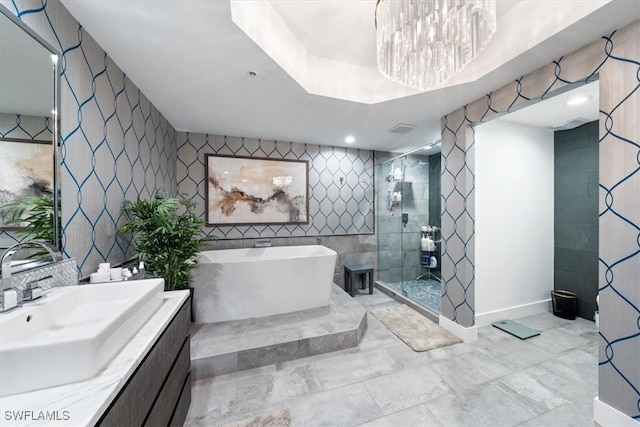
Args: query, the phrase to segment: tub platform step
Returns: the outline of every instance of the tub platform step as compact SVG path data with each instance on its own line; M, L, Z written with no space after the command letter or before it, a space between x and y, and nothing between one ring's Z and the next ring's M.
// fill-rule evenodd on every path
M346 349L358 346L366 327L367 317L365 308L334 283L332 290L330 306L273 316L208 324L193 324L191 331L191 369L193 379L197 380L305 357Z

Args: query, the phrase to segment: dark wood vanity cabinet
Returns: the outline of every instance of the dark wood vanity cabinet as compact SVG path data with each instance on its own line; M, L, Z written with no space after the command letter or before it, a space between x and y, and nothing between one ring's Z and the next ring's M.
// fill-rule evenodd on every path
M96 425L105 426L182 426L186 417L191 399L190 374L190 303L187 299L117 396Z

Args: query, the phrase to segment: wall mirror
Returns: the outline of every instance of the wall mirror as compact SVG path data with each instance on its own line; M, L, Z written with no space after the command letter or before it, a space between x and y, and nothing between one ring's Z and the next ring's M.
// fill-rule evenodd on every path
M0 6L0 253L19 242L30 240L46 240L60 248L59 131L59 98L58 93L59 81L58 64L59 52L18 19L5 6ZM18 264L21 259L29 258L33 266L33 251L23 253L16 253L13 258Z

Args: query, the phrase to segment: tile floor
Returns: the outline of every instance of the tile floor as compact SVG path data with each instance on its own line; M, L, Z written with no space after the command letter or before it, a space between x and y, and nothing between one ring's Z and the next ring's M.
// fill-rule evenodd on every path
M464 343L420 353L416 353L399 340L372 316L368 315L368 327L359 347L262 367L197 381L192 384L192 402L185 426L192 426L410 426L543 426L580 427L597 425L592 421L593 398L597 395L597 335L594 323L581 319L567 321L546 313L517 320L522 324L543 331L540 336L523 341L491 326L479 328L479 340L468 344ZM374 295L357 295L356 300L369 309L396 302L376 289Z

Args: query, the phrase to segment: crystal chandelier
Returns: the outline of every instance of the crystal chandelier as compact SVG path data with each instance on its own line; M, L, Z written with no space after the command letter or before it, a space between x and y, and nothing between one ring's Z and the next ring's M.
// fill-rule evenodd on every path
M496 0L378 0L376 4L377 64L381 73L389 79L420 90L439 87L465 66L484 49L496 31Z

